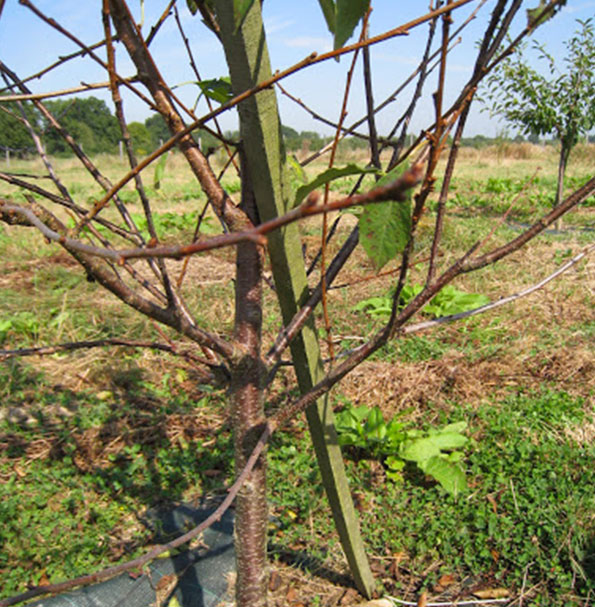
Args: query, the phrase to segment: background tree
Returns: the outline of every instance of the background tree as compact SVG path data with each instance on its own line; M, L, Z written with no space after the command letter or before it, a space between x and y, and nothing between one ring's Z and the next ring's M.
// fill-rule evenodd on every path
M473 0L438 3L409 23L399 24L372 40L367 39L368 2L321 2L324 16L335 39L335 50L306 60L272 75L260 2L221 0L188 3L191 11L200 13L221 44L230 71L232 96L199 117L182 104L165 80L167 64L160 66L125 0L103 0L103 19L107 64L79 40L82 53L106 67L121 137L125 140L130 169L114 184L100 172L70 132L89 137L84 128L103 123L108 143L120 138L103 108L95 105L96 114L76 110L77 103L34 101L49 134L73 152L105 192L101 199L81 200L62 183L46 156L41 157L59 195L39 188L35 182L0 174L7 183L38 194L38 199L21 204L13 195L0 199L0 219L8 224L32 227L72 255L87 275L128 305L188 342L205 377L224 378L229 386L229 414L233 426L236 480L217 513L191 532L129 564L70 584L91 582L140 565L165 550L179 545L194 537L236 498L237 605L255 607L266 604L267 577L266 558L267 505L265 445L272 434L305 410L337 526L358 587L369 596L372 586L344 476L329 402L325 397L332 387L385 344L406 334L413 317L457 276L484 268L510 255L595 191L594 177L529 228L504 244L493 245L490 239L498 224L457 259L441 244L445 222L457 222L447 209L446 201L474 91L490 67L511 50L502 47L506 32L522 3L498 0L489 17L472 73L450 108L445 105L445 83L451 28L457 9ZM393 157L373 189L354 188L353 194L331 201L328 184L338 174L366 174L366 168L333 168L337 144L344 131L342 110L330 152L329 169L297 193L290 189L274 84L289 74L349 54L353 68L366 47L428 24L428 50L432 43L436 24L442 22L442 35L437 52L440 75L433 93L435 117L408 150L393 144ZM325 294L361 240L376 269L397 258L398 267L388 319L340 362L335 357ZM193 242L162 246L151 201L143 184L143 170L175 146L180 150L226 232L222 235L198 239L203 213L199 213ZM167 259L177 259L226 246L236 248L235 318L232 332L205 325L186 300L196 285L185 282L183 272L174 276ZM142 92L128 83L158 113L146 127L167 125L169 137L152 155L138 161L126 122L119 88L127 81L117 72L114 33L135 66ZM196 141L196 131L232 108L238 108L240 140L236 155L229 149L228 169L237 157L242 186L240 200L233 200ZM443 152L448 160L432 219L431 244L420 270L425 277L422 287L404 304L402 299L418 240L418 229L436 182L435 170ZM309 286L297 221L316 215L324 216L318 268L320 279ZM264 266L271 266L283 327L272 344L262 343ZM288 390L276 407L264 408L268 388L286 352L290 351L300 395ZM355 206L363 207L359 224L337 248L339 252L329 261L330 213ZM381 169L369 63L365 63L364 80L368 95L367 135L371 143L371 164ZM129 181L135 184L150 238L146 238L118 194ZM430 55L425 53L415 74L419 83L413 105L427 84ZM31 93L21 77L0 63L12 89L26 97ZM328 340L319 339L312 312L321 303ZM46 585L0 603L2 607L56 588ZM357 43L344 47L361 22L363 26ZM395 116L395 128L408 124L408 112ZM21 1L38 16L45 17L29 0ZM543 11L553 11L561 2L548 2ZM328 362L322 356L323 347L331 354ZM67 227L66 218L75 220L75 227ZM325 188L322 197L312 192ZM531 24L520 37L530 34Z
M119 125L117 120L104 101L94 97L86 97L88 98L62 99L47 102L46 106L51 113L59 119L62 125L74 138L88 154L107 153L115 153L121 136ZM63 155L69 155L73 153L71 148L45 118L42 120L45 133L43 137L48 154Z
M159 114L154 114L146 119L144 123L150 134L152 141L152 149L158 148L163 142L168 140L170 136L170 132L164 118Z
M546 76L531 67L521 48L503 61L487 80L487 91L486 98L492 113L499 115L530 137L553 135L560 141L560 151L558 167L558 180L554 204L558 205L563 196L564 178L570 153L579 140L590 132L595 125L595 36L593 20L578 21L579 27L574 36L566 42L567 54L561 67L552 55L548 53L544 45L534 42L534 50L539 53L539 60L546 62Z
M38 126L39 117L31 103L24 102L18 108L16 103L7 104L1 104L0 117L0 147L14 152L18 155L24 155L35 150L34 149L29 131L21 118L21 110L24 112L27 119L31 125Z
M154 144L154 140L145 124L138 122L131 122L128 126L133 146L135 153L141 156L147 155L151 151L159 146Z

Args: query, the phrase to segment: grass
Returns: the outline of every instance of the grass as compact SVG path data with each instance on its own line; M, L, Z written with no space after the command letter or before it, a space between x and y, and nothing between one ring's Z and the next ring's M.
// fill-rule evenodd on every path
M332 396L336 403L379 406L387 419L400 412L414 426L423 429L466 420L471 441L464 463L471 491L455 500L427 478L408 468L403 483L389 481L381 464L370 459L346 460L347 468L375 576L385 591L413 601L424 588L438 600L468 596L472 590L503 587L514 596L525 591L525 605L586 605L595 589L595 521L593 453L595 383L592 260L586 260L541 292L491 314L394 341L348 376ZM22 591L29 585L72 577L141 553L154 539L144 515L146 508L180 502L197 503L203 495L224 492L233 474L224 390L202 386L194 368L168 355L125 348L104 348L0 362L0 572L2 597ZM11 348L114 336L164 341L157 328L85 278L84 272L54 245L46 245L28 229L0 227L0 252L4 267L0 282L0 347ZM305 604L335 607L350 583L303 421L295 420L270 446L270 551L283 582L273 594L273 604L290 604L289 590ZM550 204L556 155L554 149L464 150L447 209L456 219L444 227L443 267L490 229L540 165L542 169L489 243L491 247L503 242ZM492 299L521 290L544 277L594 239L592 199L565 220L563 232L545 234L508 261L461 278L454 286L467 293L484 293ZM369 262L359 249L337 282L352 286L329 291L329 307L339 351L350 349L377 328L380 321L353 307L357 301L388 292L395 274L374 276ZM234 253L222 250L190 260L183 295L203 325L229 333L232 329ZM149 190L159 209L156 223L160 238L167 242L190 238L204 199L178 156L170 156L160 190ZM99 191L73 162L63 159L58 167L81 201L98 197ZM576 186L592 171L592 150L578 149L568 180ZM270 343L280 323L272 292L266 292L265 339ZM320 221L312 219L303 226L309 260L317 252ZM434 221L431 210L422 220L416 260L425 256ZM291 386L292 372L283 369L269 396L271 400ZM123 195L132 214L142 224L142 209L132 189ZM114 159L99 158L100 167L115 179ZM423 267L412 267L411 282L423 282ZM37 168L22 160L10 169L32 172ZM336 184L333 196L345 193L349 184ZM0 184L0 195L21 195ZM237 179L227 179L228 190L237 192ZM175 278L182 265L171 262Z

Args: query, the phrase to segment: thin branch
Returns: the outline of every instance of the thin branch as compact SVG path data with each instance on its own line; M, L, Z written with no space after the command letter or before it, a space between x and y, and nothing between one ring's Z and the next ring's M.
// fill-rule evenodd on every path
M269 420L275 430L314 403L355 368L385 344L392 337L406 331L404 324L447 284L460 274L478 269L505 257L518 249L529 240L554 222L559 216L584 200L595 191L595 176L588 183L571 195L562 204L565 210L555 209L516 239L493 252L476 259L471 259L479 244L472 247L437 279L432 284L428 284L397 316L396 312L399 287L403 282L400 278L390 319L369 341L355 349L341 364L331 369L324 378L310 390L288 406L277 411ZM577 262L594 249L594 244L577 256ZM567 270L568 264L574 265L571 260L555 273L554 277ZM402 267L401 276L405 273ZM546 281L553 279L548 277ZM542 284L535 288L541 288Z
M269 232L304 218L353 206L369 204L387 201L404 201L406 192L420 182L422 167L416 164L401 175L398 179L387 185L374 188L366 193L353 195L322 205L314 205L307 201L285 214L246 230L212 237L200 242L183 245L160 246L121 250L106 249L84 244L77 240L68 237L47 225L31 209L15 205L10 201L0 198L0 218L7 223L34 226L46 237L72 250L123 263L126 259L156 257L168 257L177 259L196 253L237 244L241 242L250 241L262 245L266 244L265 235Z
M159 30L166 20L171 14L172 8L175 8L176 0L170 0L170 1L157 21L151 28L150 32L145 41L145 45L149 46Z
M109 17L109 5L108 0L103 0L102 9L102 18L106 43L108 72L110 79L110 89L115 108L115 112L121 131L130 167L135 168L137 161L124 113L123 104L116 75L115 53ZM162 260L156 260L150 259L149 264L150 268L160 280L164 288L169 307L179 312L184 313L190 318L190 314L182 302L178 294L174 292L165 264ZM141 201L150 237L154 242L158 240L150 204L143 183L141 175L137 174L135 178L135 187ZM142 245L144 240L137 229Z
M184 31L177 6L174 6L174 15L177 26L188 56L191 68L197 79L199 83L202 79L199 72L187 37ZM240 170L234 158L235 152L230 149L229 145L224 136L220 126L219 122L215 117L214 122L217 136L223 143L224 148L230 161L234 166L238 175L240 174ZM209 96L205 94L205 98L209 111L213 110L212 102Z
M437 326L478 315L525 297L537 291L567 271L587 256L595 251L595 244L588 246L562 266L554 272L543 279L539 282L517 293L499 299L495 301L471 310L423 322L405 326L400 331L401 334L410 334L433 328Z
M376 44L385 40L400 36L408 35L410 30L446 12L445 7L430 12L423 16L375 37L336 50L321 54L313 53L294 65L280 72L275 73L272 77L245 91L197 120L177 131L172 137L139 163L135 170L129 172L113 186L97 204L100 208L107 203L109 199L133 178L135 174L148 166L164 153L180 143L186 136L212 119L234 107L246 99L265 89L269 88L279 81L309 66L338 57L368 45ZM456 0L448 10L452 10L469 3L473 0Z
M436 126L432 135L431 144L430 161L430 165L435 167L445 142L444 134L445 126L442 114L442 108L445 85L446 71L446 65L450 24L452 20L450 13L443 15L442 40L438 89L433 96L436 115ZM427 280L428 284L433 279L435 271L435 265L438 255L438 248L442 233L445 204L439 204L431 249L430 260L428 268ZM428 186L433 187L433 177ZM450 0L447 0L447 5L451 4Z
M234 346L218 336L200 328L189 318L176 314L169 308L162 308L141 296L133 290L108 268L97 260L94 254L96 248L65 237L66 228L58 219L42 207L36 207L35 212L30 208L17 207L0 198L0 220L12 225L35 226L51 240L55 240L69 252L85 269L89 275L94 277L100 284L130 306L149 317L175 329L195 342L206 346L226 358L232 357L234 350ZM105 249L106 257L113 259L113 250Z
M424 75L421 74L409 108L397 122L387 137L379 137L378 140L384 148L391 145L391 140L399 126L406 121L407 117L415 107L415 100L421 93L421 88L426 77L439 65L439 60L427 69ZM431 48L432 35L427 42L424 57L417 68L382 102L374 108L374 114L377 114L387 106L396 101L398 97L404 90L422 70L424 63L425 56ZM339 126L334 122L322 116L309 107L300 99L294 96L278 83L276 84L282 93L306 111L315 119L335 129ZM448 51L461 42L456 38L465 27L475 18L477 13L488 0L480 0L479 4L469 16L455 31L450 38L450 42L454 42ZM367 119L365 116L347 127L343 127L343 137L349 135L368 140L368 135L354 131L358 127L365 123ZM331 149L329 144L300 163L304 166L308 164ZM427 57L427 62L433 61L440 53L439 49ZM389 169L396 165L396 158L393 157L389 165Z
M95 61L104 69L108 72L108 65L94 52L92 48L86 45L71 32L64 28L54 19L47 16L29 0L19 0L20 4L24 5L38 17L50 26L55 29L82 49L83 55L87 55ZM151 109L156 110L155 106L148 97L143 94L126 79L118 75L117 77L119 81L134 94L146 103Z
M494 599L484 599L458 600L446 602L424 602L425 607L473 607L479 605L484 605L488 606L494 604L506 603L511 600L508 598L498 598ZM398 605L401 605L411 607L417 607L421 604L419 601L412 602L396 598L386 594L387 599Z
M512 241L486 254L468 261L463 265L462 272L468 272L473 271L495 262L520 248L530 240L543 231L569 210L581 203L595 192L595 177L593 177L580 188L568 196L565 200Z
M41 100L56 97L63 97L69 95L87 91L110 87L110 81L105 82L89 83L81 82L80 86L55 91L51 91L43 93L35 93L17 94L0 96L0 103L19 101ZM124 78L123 80L130 82L136 81L136 77L132 78ZM20 82L25 82L25 79Z
M233 204L217 180L207 160L190 134L198 125L196 120L190 129L184 126L183 120L171 101L172 97L171 89L166 84L140 34L134 23L126 5L122 0L110 0L110 13L121 40L141 76L141 80L151 93L158 111L165 119L174 137L167 142L172 145L178 143L181 150L218 216L232 229L239 230L251 224L244 212ZM167 145L160 148L130 171L126 177L115 185L95 206L93 214L97 213L108 203L110 199L125 183L168 149ZM210 113L213 118L216 110Z
M156 547L148 553L134 560L95 573L62 583L40 586L19 595L0 600L0 607L7 607L43 594L62 592L80 586L108 579L124 572L141 567L164 552L180 546L194 538L210 525L219 520L232 503L244 482L247 480L273 432L294 415L319 397L322 386L324 394L336 381L331 383L332 376L343 376L348 372L343 369L345 362L339 368L335 369L308 393L290 405L278 411L274 418L267 423L243 470L230 489L225 499L215 511L198 526L171 542ZM595 250L595 243L574 257L553 273L535 285L519 293L467 312L406 327L401 330L402 334L412 333L444 323L478 314L513 301L536 291L565 272ZM371 341L357 349L359 359L365 351L371 353ZM402 601L396 601L402 604L408 604Z
M36 108L40 111L42 115L50 124L62 137L70 147L86 169L100 186L105 190L111 189L111 183L96 167L73 138L60 124L52 114L40 101L34 100L33 102ZM138 242L144 242L137 228L128 211L119 198L114 196L113 199L117 209L131 231L136 237ZM15 73L10 70L1 60L0 62L0 69L7 76L24 92L30 93L29 89L25 86ZM84 216L90 218L94 211L90 211Z
M26 83L32 80L37 80L54 69L63 65L72 59L86 55L87 52L84 48L68 55L62 56L57 61L38 72L23 79L22 82ZM104 45L105 41L101 41L88 46L88 48L94 50ZM0 90L0 94L7 90L10 90L10 86Z
M332 337L332 327L329 316L327 303L326 262L328 231L328 211L323 211L323 220L320 253L320 269L322 277L321 282L321 302L323 311L324 325L326 333L326 339L331 361L334 359L334 347ZM358 48L353 55L350 67L347 74L337 128L334 136L328 165L329 169L333 167L336 155L338 145L341 135L341 129L347 114L347 106L351 89L351 85L354 72L359 53ZM364 17L360 37L360 42L366 39L370 10L369 8ZM330 185L327 181L324 188L323 206L327 206L329 201Z
M63 352L75 351L81 349L88 349L109 346L117 346L157 350L166 352L175 356L183 358L190 362L211 367L213 366L212 362L202 358L187 350L180 350L173 345L154 342L130 340L117 338L104 338L106 339L88 340L73 342L67 342L50 346L43 346L26 348L10 349L0 349L0 360L6 360L11 358L31 356L43 356Z

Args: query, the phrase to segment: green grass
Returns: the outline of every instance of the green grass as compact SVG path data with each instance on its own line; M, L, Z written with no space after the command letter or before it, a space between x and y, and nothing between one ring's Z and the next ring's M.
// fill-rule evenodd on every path
M514 592L520 590L524 577L527 589L535 586L534 605L582 604L568 597L584 597L595 590L595 497L592 490L595 472L591 464L595 455L594 445L576 443L564 433L566 429L580 427L588 421L593 422L593 412L586 413L585 401L551 389L538 392L512 393L500 402L493 401L476 410L456 404L448 421L467 420L475 443L465 462L471 488L467 494L454 499L435 483L414 473L401 484L387 482L379 483L367 461L347 462L352 485L369 507L362 508L360 516L364 535L371 553L381 555L401 554L404 586L387 577L385 589L392 593L402 592L414 575L420 585L431 590L442 574L452 575L461 581L467 577L483 577ZM333 541L317 473L305 439L295 444L281 437L275 439L271 454L272 498L280 529L274 536L278 552L284 547L298 549L304 542L304 527L309 530L308 551L323 562Z
M201 426L202 412L221 409L219 397L205 395L195 402L180 390L172 391L166 381L157 387L133 369L120 371L112 375L112 390L100 393L76 392L52 385L25 365L14 362L0 367L0 383L4 414L0 426L0 546L0 572L3 596L23 591L29 585L39 583L41 578L57 581L84 574L118 559L135 557L150 542L152 535L143 518L143 511L149 506L193 499L205 492L216 490L232 474L229 432L209 430L208 421ZM175 437L170 434L172 423L183 425Z

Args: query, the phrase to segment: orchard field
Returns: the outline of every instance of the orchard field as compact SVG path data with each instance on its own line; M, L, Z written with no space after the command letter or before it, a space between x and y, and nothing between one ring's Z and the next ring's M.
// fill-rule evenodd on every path
M345 448L348 473L372 567L381 591L404 600L448 601L463 597L508 598L516 605L588 605L594 603L595 581L595 262L592 254L534 293L485 314L411 334L395 341L351 373L330 395L337 411L377 406L384 421L398 419L407 428L427 432L451 423L465 422L462 464L469 488L456 498L414 467L393 475L368 436L366 446ZM225 415L226 387L207 387L181 339L129 309L86 277L84 271L56 244L47 244L31 229L0 226L0 347L5 350L125 337L130 343L27 356L0 356L0 598L24 591L29 586L73 577L142 553L154 541L144 516L147 508L199 503L203 498L223 495L233 476L230 427ZM269 452L271 521L268 546L273 564L270 601L279 605L350 605L362 600L351 585L303 420L274 435ZM554 147L505 143L480 149L463 148L447 206L458 219L444 232L444 255L455 257L493 227L492 244L505 241L545 211L554 199L557 152ZM458 291L492 299L515 294L541 281L595 241L595 201L592 197L565 218L559 229L550 230L505 261L465 276L454 285ZM394 261L376 275L362 250L351 259L327 295L336 357L356 346L383 320L383 304L396 280ZM182 261L167 261L184 280L184 295L205 325L230 332L233 326L234 250L220 249ZM189 242L206 199L180 156L173 154L148 188L161 242ZM85 201L101 196L98 188L74 160L54 159L55 167L73 195ZM573 190L593 175L595 145L579 145L572 153L566 189ZM426 258L434 223L432 205L422 220L409 283L416 282L415 262ZM281 324L273 293L265 291L264 327L267 345L272 343ZM320 218L301 223L307 261L314 259L320 246ZM293 370L285 365L266 396L272 405L287 397ZM102 173L115 179L125 167L118 157L95 158ZM345 212L328 247L336 251L355 221ZM133 188L120 192L133 217L142 218L142 208ZM10 172L31 174L42 172L36 161L11 160ZM448 313L447 301L435 301L424 316L428 319ZM347 193L356 178L333 181L333 196ZM205 233L221 230L214 215L202 226ZM229 193L239 192L239 180L222 181ZM336 164L359 161L346 151ZM311 177L323 169L315 163L306 169ZM146 346L164 343L173 353ZM0 195L9 194L9 186L0 183Z

